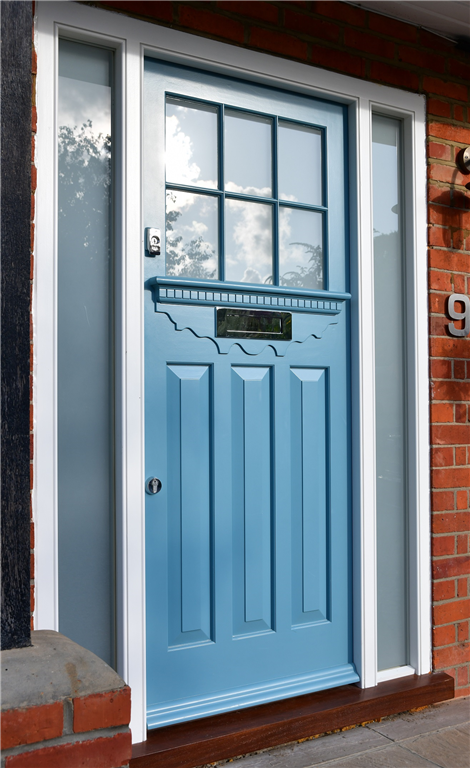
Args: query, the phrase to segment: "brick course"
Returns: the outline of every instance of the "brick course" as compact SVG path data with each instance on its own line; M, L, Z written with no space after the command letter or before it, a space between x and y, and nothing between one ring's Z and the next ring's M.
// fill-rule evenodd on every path
M2 751L21 745L31 744L62 736L64 719L62 702L54 702L54 703L31 707L24 709L15 709L2 712L1 721L1 739Z
M119 725L127 725L130 720L131 700L130 689L127 685L123 690L104 693L100 693L84 697L78 697L74 700L73 729L74 733L83 732Z
M450 292L470 292L470 195L465 186L470 180L455 167L455 154L470 142L469 106L470 56L451 42L415 26L339 2L190 2L121 2L108 0L97 4L180 30L262 51L426 95L427 100L429 235L429 266L431 415L432 473L432 515L434 586L434 668L448 671L456 679L456 695L468 694L469 653L460 649L469 637L470 600L460 598L468 593L469 565L465 557L455 571L456 552L463 555L468 552L469 510L469 454L463 450L470 444L469 380L470 376L470 337L457 339L448 336L446 306ZM33 131L35 127L35 111L33 107Z
M131 737L130 732L117 734L109 738L98 738L82 741L46 747L30 752L24 752L18 755L10 755L5 758L5 768L65 768L83 768L87 765L91 768L120 768L127 765L131 756Z

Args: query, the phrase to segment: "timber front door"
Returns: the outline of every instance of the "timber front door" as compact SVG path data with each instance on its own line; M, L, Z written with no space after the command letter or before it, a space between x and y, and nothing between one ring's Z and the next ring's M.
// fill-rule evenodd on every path
M147 709L149 728L352 682L359 680L352 663L349 343L345 113L342 106L301 95L147 59L145 68L144 209L146 236L145 264L146 486Z

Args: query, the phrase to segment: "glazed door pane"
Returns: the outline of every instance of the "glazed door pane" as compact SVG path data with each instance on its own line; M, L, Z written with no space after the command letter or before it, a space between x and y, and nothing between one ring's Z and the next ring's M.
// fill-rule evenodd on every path
M233 111L226 109L224 114L225 136L224 150L225 156L225 189L230 192L266 197L272 197L272 119L243 111Z

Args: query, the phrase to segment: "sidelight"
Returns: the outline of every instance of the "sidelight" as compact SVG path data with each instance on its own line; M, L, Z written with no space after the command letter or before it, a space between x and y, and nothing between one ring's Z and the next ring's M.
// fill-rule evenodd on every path
M105 49L66 40L59 40L58 142L58 319L57 328L58 460L59 630L114 666L114 451L113 328L112 165L112 83L113 53Z
M402 199L402 163L401 120L375 114L372 120L374 263L376 432L377 581L377 611L378 667L379 671L409 664L408 629L408 555L407 452L406 345L405 340L406 320L404 246Z

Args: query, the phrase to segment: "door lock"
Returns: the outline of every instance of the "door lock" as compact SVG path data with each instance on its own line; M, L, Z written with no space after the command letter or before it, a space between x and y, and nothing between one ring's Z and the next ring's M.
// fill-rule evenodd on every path
M152 257L157 256L161 254L161 233L160 229L152 228L146 228L146 248L148 255Z
M153 495L158 494L162 487L162 483L157 477L152 477L147 479L145 486L146 494Z

